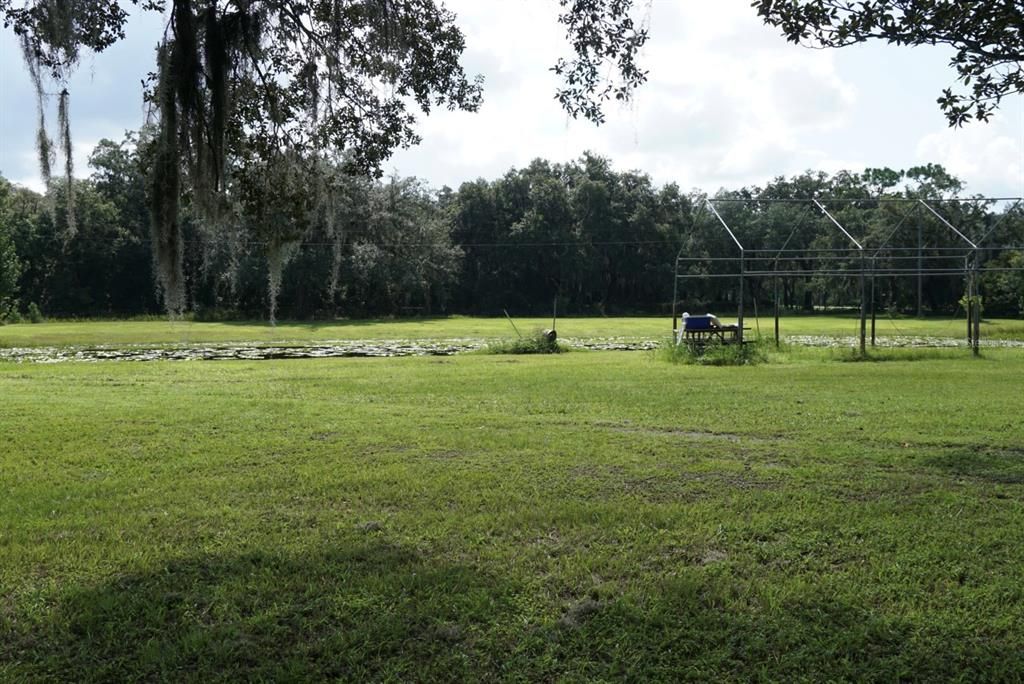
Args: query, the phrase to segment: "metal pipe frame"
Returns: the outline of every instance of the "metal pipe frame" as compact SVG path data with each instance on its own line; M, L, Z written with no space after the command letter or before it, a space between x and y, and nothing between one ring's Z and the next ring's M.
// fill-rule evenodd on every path
M821 200L825 202L854 203L913 203L920 200L916 198L894 198L890 197L870 198L847 198L824 197L803 199L789 198L770 198L766 199L748 198L715 198L714 202L725 203L761 203L765 204L782 203L804 203ZM1022 197L984 197L982 198L930 198L926 201L933 203L991 203L1001 201L1019 201L1024 200Z
M918 200L921 205L970 246L972 251L969 256L965 258L965 265L969 269L965 276L967 287L968 317L969 321L973 321L973 330L968 339L974 356L980 355L980 302L975 299L979 295L978 264L979 266L978 246L958 229L930 206L922 200Z
M815 271L800 270L784 271L765 270L745 271L745 275L749 277L799 277L804 278L814 276L839 277L856 277L860 275L860 269L853 270ZM884 269L864 270L865 275L884 276L888 277L915 276L919 272L915 269L893 270ZM716 274L681 274L677 277L682 280L728 278L737 278L737 272ZM927 276L965 276L964 268L951 269L932 269L924 271ZM979 273L1015 272L1024 272L1024 268L1001 267L989 269L979 269Z
M979 249L985 249L980 246L986 238L1000 226L1005 218L1021 203L1021 199L1017 199L1010 207L1006 209L995 223L976 241L979 245Z
M875 345L874 284L876 277L962 276L966 279L968 296L968 339L976 356L979 352L980 312L974 301L981 272L1021 272L1024 268L980 268L980 252L1014 247L981 247L982 240L994 231L1005 217L1005 213L976 243L939 213L931 204L988 204L1000 201L1014 201L1011 210L1024 200L1019 197L958 198L842 198L779 199L705 198L700 209L709 209L739 250L739 255L730 257L684 257L682 245L676 255L672 311L674 337L678 332L678 281L684 279L739 278L738 339L743 343L743 330L745 283L747 277L775 278L775 337L778 344L778 278L805 278L814 276L846 278L859 277L861 288L860 341L861 353L866 352L867 278L871 278L872 345ZM854 248L787 248L796 230L796 226L779 249L745 249L735 232L718 211L713 202L756 204L790 203L803 204L810 202L853 244ZM911 203L914 209L906 212L894 228L871 255L869 268L864 246L828 210L822 202L859 203ZM923 207L968 246L930 248L932 254L922 255L920 243L917 247L885 247L887 243L916 209ZM687 264L733 262L739 260L739 273L680 273L680 267ZM828 268L778 270L779 263L807 262L830 263ZM955 268L935 263L941 259L962 259L964 264ZM770 262L772 270L749 269L748 260L752 262ZM890 264L902 261L916 261L917 268L900 268ZM876 264L880 257L889 264L879 269ZM846 262L854 267L847 270L835 267ZM925 262L936 264L933 268L922 268ZM900 252L917 252L904 257Z
M727 232L742 254L744 250L744 248L728 224L724 220L718 212L710 198L706 198L705 203L719 222Z
M798 257L800 256L786 257L756 256L745 255L747 262L784 263L846 263L859 260L859 253L854 253L850 255L820 256ZM974 251L967 251L952 254L932 255L924 255L924 260L928 262L946 261L951 262L958 262L966 256L970 256ZM679 257L679 263L709 263L732 262L739 257ZM877 259L883 258L892 263L911 261L917 262L917 256L888 256L884 257L871 257Z
M917 202L932 214L943 224L951 230L969 245L973 251L979 247L965 235L925 202L919 199Z
M739 250L740 269L739 280L739 294L738 301L737 330L739 342L742 345L744 341L744 314L743 307L744 301L745 279L744 268L745 270L744 248L729 225L724 220L718 212L710 198L705 198L705 203L735 243Z
M673 340L678 340L678 296L679 266L683 251L685 248L685 243L681 243L676 256L675 267L674 271L676 278L674 279L673 290L672 312L673 320ZM703 213L706 205L707 199L705 195L705 201L700 207L694 220L699 220L703 217Z

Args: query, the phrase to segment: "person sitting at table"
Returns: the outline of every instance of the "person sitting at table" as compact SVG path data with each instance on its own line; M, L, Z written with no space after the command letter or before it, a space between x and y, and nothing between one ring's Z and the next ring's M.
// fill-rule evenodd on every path
M699 317L708 319L708 328L722 328L722 323L714 313L706 313ZM683 311L683 330L686 330L686 319L690 317L689 311Z
M700 331L706 331L714 329L721 329L725 327L721 323L715 315L711 314L692 316L687 312L683 312L682 317L682 324L678 330L677 343L681 341L685 335L692 332L698 335Z

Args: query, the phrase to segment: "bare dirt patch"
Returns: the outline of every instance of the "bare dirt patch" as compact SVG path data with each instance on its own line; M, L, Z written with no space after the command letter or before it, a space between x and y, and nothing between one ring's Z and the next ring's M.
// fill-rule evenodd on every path
M628 422L599 422L593 422L593 426L615 432L674 437L679 437L697 440L709 440L731 442L738 442L743 439L758 439L737 434L711 431L691 430L672 427L650 426L643 426Z
M705 551L700 560L701 565L706 566L726 560L729 557L727 552L717 549L709 549Z
M758 491L774 489L779 485L777 480L757 477L748 469L741 471L680 471L676 466L662 466L654 473L631 472L620 466L592 465L580 465L569 471L574 478L592 481L605 495L634 497L653 503L692 502L731 491Z

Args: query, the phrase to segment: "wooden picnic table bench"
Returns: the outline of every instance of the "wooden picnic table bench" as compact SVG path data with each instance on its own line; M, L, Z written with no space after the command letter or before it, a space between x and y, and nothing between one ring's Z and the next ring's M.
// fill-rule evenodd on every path
M700 316L684 316L683 321L683 327L676 343L686 342L694 346L703 346L712 342L717 342L723 344L731 344L739 341L741 328L737 325L722 325L717 322L717 318L710 315L702 315ZM750 329L744 326L743 330Z

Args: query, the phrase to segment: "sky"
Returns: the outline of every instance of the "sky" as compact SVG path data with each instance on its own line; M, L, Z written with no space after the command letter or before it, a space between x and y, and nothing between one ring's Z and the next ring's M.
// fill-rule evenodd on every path
M814 50L791 44L759 21L748 0L652 0L647 12L651 37L640 58L650 77L628 105L609 104L606 123L600 127L568 117L553 98L559 81L549 68L570 51L558 22L556 0L447 0L467 38L463 63L468 74L485 76L485 102L479 113L437 111L419 121L420 146L395 152L384 171L424 178L435 188L481 178L493 179L538 157L563 163L590 151L610 158L617 169L647 171L658 185L673 182L685 189L714 190L763 184L778 176L817 170L830 172L888 166L899 169L926 163L940 163L966 183L966 193L993 196L1024 195L1024 102L1021 95L1006 99L993 121L951 130L934 100L955 81L950 49L938 47L911 48L872 44L837 50ZM140 82L152 68L155 45L162 32L162 18L151 14L131 17L125 41L84 60L71 85L71 114L77 176L87 176L87 155L101 138L121 139L125 131L138 128L145 117ZM34 96L12 32L0 29L0 175L38 190L41 185L33 144L35 121Z

